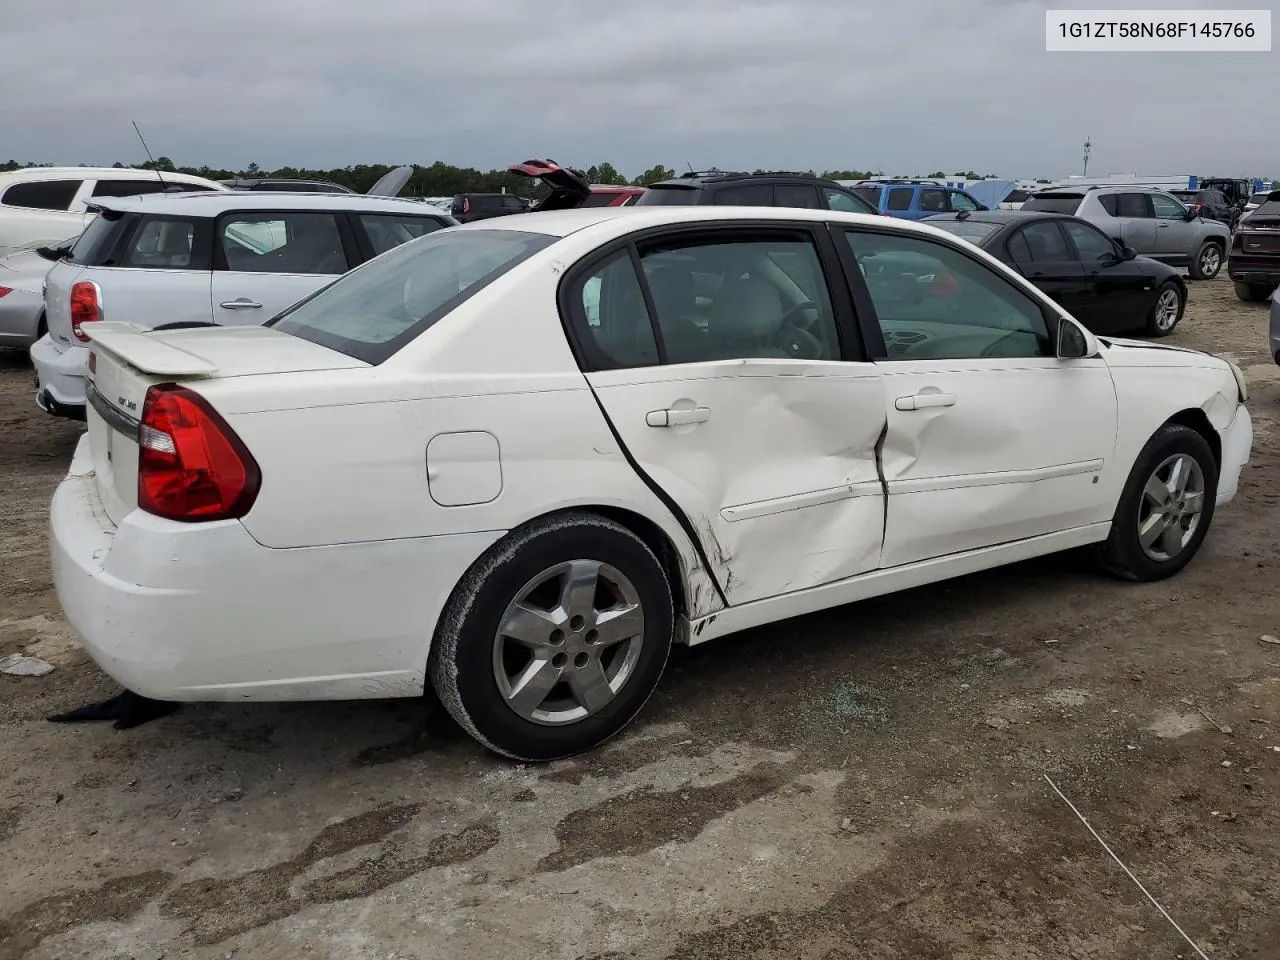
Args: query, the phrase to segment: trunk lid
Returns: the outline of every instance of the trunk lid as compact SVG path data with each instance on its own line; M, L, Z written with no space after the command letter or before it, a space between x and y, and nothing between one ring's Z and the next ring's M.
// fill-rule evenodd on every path
M509 166L509 172L540 180L551 188L551 193L533 206L530 210L539 211L579 208L591 194L590 184L585 175L578 171L563 167L552 160L533 159Z
M86 415L91 457L103 506L111 520L117 524L137 507L138 430L148 388L155 384L180 381L199 389L199 382L218 378L364 367L368 364L300 338L265 327L210 327L156 332L132 323L104 322L84 327L91 340L86 380L87 410Z

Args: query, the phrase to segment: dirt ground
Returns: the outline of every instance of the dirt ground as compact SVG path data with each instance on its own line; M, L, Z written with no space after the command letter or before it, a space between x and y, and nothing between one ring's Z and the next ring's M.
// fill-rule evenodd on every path
M1047 773L1210 958L1280 958L1280 648L1259 638L1280 633L1277 401L1280 371L1265 354L1266 307L1242 305L1225 280L1194 285L1188 313L1171 342L1231 355L1247 369L1257 439L1238 499L1219 513L1200 557L1171 582L1131 586L1099 577L1076 555L1046 559L772 626L676 654L659 691L630 730L600 753L539 768L496 760L455 729L438 707L420 702L193 706L133 730L50 724L45 716L116 692L93 664L63 666L43 678L0 678L0 959L207 958L620 960L624 958L866 960L1195 957L1044 781ZM47 501L67 465L79 428L37 412L25 357L0 355L0 657L36 642L55 650L67 635L49 577L46 541Z

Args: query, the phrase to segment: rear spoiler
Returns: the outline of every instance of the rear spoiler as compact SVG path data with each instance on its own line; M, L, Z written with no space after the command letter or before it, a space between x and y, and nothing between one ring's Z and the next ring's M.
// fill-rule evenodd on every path
M144 373L162 376L209 377L217 373L217 365L206 359L156 337L150 329L133 323L105 321L91 324L86 323L80 330L100 349Z

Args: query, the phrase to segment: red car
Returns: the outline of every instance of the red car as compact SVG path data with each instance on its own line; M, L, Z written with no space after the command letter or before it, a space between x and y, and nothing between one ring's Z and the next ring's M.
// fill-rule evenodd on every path
M509 172L539 179L551 187L551 194L534 204L530 211L566 209L581 207L616 206L632 205L645 191L643 187L627 185L590 184L582 172L562 166L551 160L532 159L522 163L514 164L508 168Z

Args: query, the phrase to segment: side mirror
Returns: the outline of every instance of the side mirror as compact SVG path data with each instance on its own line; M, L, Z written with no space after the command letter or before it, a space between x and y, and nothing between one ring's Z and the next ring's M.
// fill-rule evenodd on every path
M1086 358L1089 354L1089 347L1088 340L1084 333L1075 322L1065 317L1060 317L1058 323L1056 353L1057 358L1064 360Z
M1120 259L1123 261L1132 261L1137 257L1138 253L1133 247L1127 246L1122 246L1120 252Z
M1188 222L1195 220L1198 215L1193 208L1187 208L1184 213L1184 220Z

